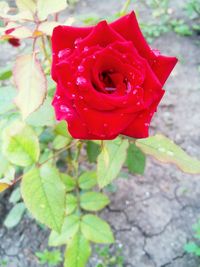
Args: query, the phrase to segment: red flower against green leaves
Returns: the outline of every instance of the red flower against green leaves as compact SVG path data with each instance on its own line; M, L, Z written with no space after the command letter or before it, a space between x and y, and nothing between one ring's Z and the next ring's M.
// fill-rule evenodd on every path
M163 86L171 72L177 62L176 57L167 57L160 54L158 50L151 49L144 38L141 32L134 12L125 16L110 24L105 21L101 21L95 27L86 27L80 28L68 26L59 26L54 29L52 40L53 55L52 72L52 77L57 82L57 87L53 102L57 119L67 121L69 131L74 138L85 139L113 139L120 134L126 135L135 138L144 138L148 136L149 125L151 120L164 93Z

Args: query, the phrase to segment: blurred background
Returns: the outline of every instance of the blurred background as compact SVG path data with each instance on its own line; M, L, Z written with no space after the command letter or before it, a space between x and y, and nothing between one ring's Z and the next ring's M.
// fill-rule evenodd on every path
M144 175L133 175L126 173L126 168L120 178L108 189L112 201L109 207L103 211L102 217L108 220L113 227L117 241L115 245L109 247L105 246L98 246L94 248L95 253L88 266L95 267L125 266L134 267L200 267L200 258L185 252L184 247L187 242L193 240L195 235L192 225L196 223L200 216L200 176L193 176L184 174L173 166L163 165L149 158ZM171 138L191 155L200 158L200 0L139 0L131 1L126 5L124 0L70 0L68 8L59 15L59 20L64 21L68 18L69 24L80 25L94 24L102 19L113 20L131 10L136 12L143 32L152 48L158 49L164 54L178 57L179 62L165 86L166 92L151 127L151 133L162 133ZM15 206L21 202L19 190L17 186L0 195L0 267L13 267L61 266L62 250L48 248L48 230L34 221L24 208L13 210ZM11 48L9 42L2 42L0 52L0 68L12 65L15 57L26 49L26 42L17 48ZM8 1L11 6L15 7L14 1Z

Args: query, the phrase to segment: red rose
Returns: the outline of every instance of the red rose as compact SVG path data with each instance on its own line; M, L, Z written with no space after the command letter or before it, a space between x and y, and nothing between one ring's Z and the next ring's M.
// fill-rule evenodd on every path
M54 29L52 40L53 57L52 72L52 77L57 82L57 87L53 102L56 114L57 120L67 120L69 131L74 138L85 139L112 139L121 134L137 138L143 138L148 136L148 130L151 119L164 93L162 87L177 62L177 58L163 56L157 50L153 50L149 47L142 34L139 27L134 12L110 24L105 21L102 21L93 27L78 28L69 26L59 26Z

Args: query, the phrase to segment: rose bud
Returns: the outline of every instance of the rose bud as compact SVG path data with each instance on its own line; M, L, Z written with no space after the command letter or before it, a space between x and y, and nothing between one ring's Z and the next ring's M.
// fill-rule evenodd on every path
M8 41L12 46L17 47L21 45L20 40L18 38L10 37L9 37ZM12 33L15 29L16 28L11 28L7 30L6 29L5 34L7 34L8 35Z
M101 21L95 27L84 27L80 28L69 26L59 26L54 29L52 39L53 60L52 65L52 76L57 84L56 92L52 103L54 107L57 119L67 121L69 131L74 138L85 139L113 139L120 134L136 138L143 138L148 137L149 127L152 117L156 110L158 105L164 94L163 86L177 62L176 57L168 57L161 55L159 51L150 48L142 34L140 29L134 11L110 24L105 21Z

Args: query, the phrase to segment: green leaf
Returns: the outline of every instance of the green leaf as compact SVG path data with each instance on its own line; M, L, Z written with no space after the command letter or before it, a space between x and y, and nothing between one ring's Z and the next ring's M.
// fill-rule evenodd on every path
M60 246L65 244L78 232L80 224L80 217L77 215L76 215L73 214L66 217L62 227L61 233L57 233L56 231L52 231L49 237L49 242L47 243L51 246Z
M89 172L85 172L82 174L81 175L78 180L79 186L81 189L86 190L87 190L93 187L97 184L97 175L95 171L87 171Z
M10 68L6 67L5 68L1 68L0 71L0 80L5 80L9 79L12 75L12 72Z
M10 196L9 201L11 203L16 204L21 198L20 188L18 186L12 193Z
M36 127L51 126L55 124L55 117L53 108L51 104L51 100L48 96L40 108L36 111L31 114L30 115L26 120L29 125L32 125Z
M87 141L86 145L87 157L88 155L89 162L92 162L90 163L96 162L97 158L100 153L100 146L94 142L92 141Z
M45 75L40 62L36 59L36 55L34 52L33 54L23 55L18 57L16 61L13 73L14 73L14 77L15 83L18 89L18 94L15 100L16 105L18 106L22 114L23 119L26 119L29 115L40 107L44 101L46 95L47 89L47 83Z
M16 226L20 221L26 209L24 203L17 203L11 210L7 216L4 222L4 224L7 228L11 228Z
M89 258L91 254L91 248L90 244L87 239L85 239L83 235L79 232L73 237L73 238L69 244L66 251L65 256L65 260L64 267L85 267Z
M24 11L31 11L29 12L34 13L36 9L36 5L34 0L16 0L16 4L19 10L23 12Z
M60 12L62 10L64 10L67 6L66 0L56 0L58 1L52 0L37 0L37 6L38 16L40 20L45 20L48 16L50 14Z
M82 208L89 211L98 211L102 209L107 205L110 203L109 198L105 195L101 193L95 192L85 192L87 193L83 193L80 197L80 202L81 208Z
M59 171L54 167L48 165L44 165L38 169L34 168L24 175L21 185L21 192L26 206L36 219L58 232L61 230L64 218L65 206L65 188L63 184L60 179Z
M71 137L67 129L67 126L65 121L62 121L58 123L55 127L55 132L58 136L59 135L66 137Z
M173 163L183 171L187 173L195 174L199 174L200 172L200 161L196 159L191 157L172 141L166 137L160 134L156 135L148 138L136 140L136 146L140 148L145 154L148 154L154 157L158 160L162 162L169 163Z
M102 243L106 244L113 243L114 241L114 239L112 231L109 225L105 221L94 215L84 215L81 221L81 230L86 239L87 239L94 242L95 243Z
M134 174L144 174L146 159L145 155L144 154L139 148L134 145L136 144L130 144L128 149L127 156L127 161L126 161L129 171Z
M59 150L65 147L70 143L71 139L71 138L64 137L64 136L59 135L57 136L56 136L54 140L52 145L55 150Z
M48 251L46 248L43 252L37 252L34 254L38 257L40 265L41 264L47 264L49 266L57 266L61 261L62 263L62 260L61 251L59 250Z
M72 194L67 194L66 197L66 214L68 215L72 213L77 207L77 198Z
M14 102L14 98L16 95L16 91L13 87L7 86L3 86L5 87L0 87L0 114L3 114L10 110L14 108L15 106L13 100Z
M98 183L101 188L109 184L110 182L116 178L120 171L124 163L126 158L128 145L128 140L123 140L117 139L113 141L105 141L104 144L101 154L98 156L97 165L97 175Z
M76 181L70 176L64 173L62 173L60 174L61 178L61 179L64 184L66 188L66 192L69 192L75 189L76 185Z
M197 256L200 256L200 247L196 244L192 242L189 242L191 243L187 243L184 247L184 250L189 253L194 254Z
M2 147L3 153L11 163L21 166L28 166L38 161L40 152L39 143L38 138L34 131L30 127L19 121L15 121L8 126L8 127L3 130L2 138L3 144L2 142Z

